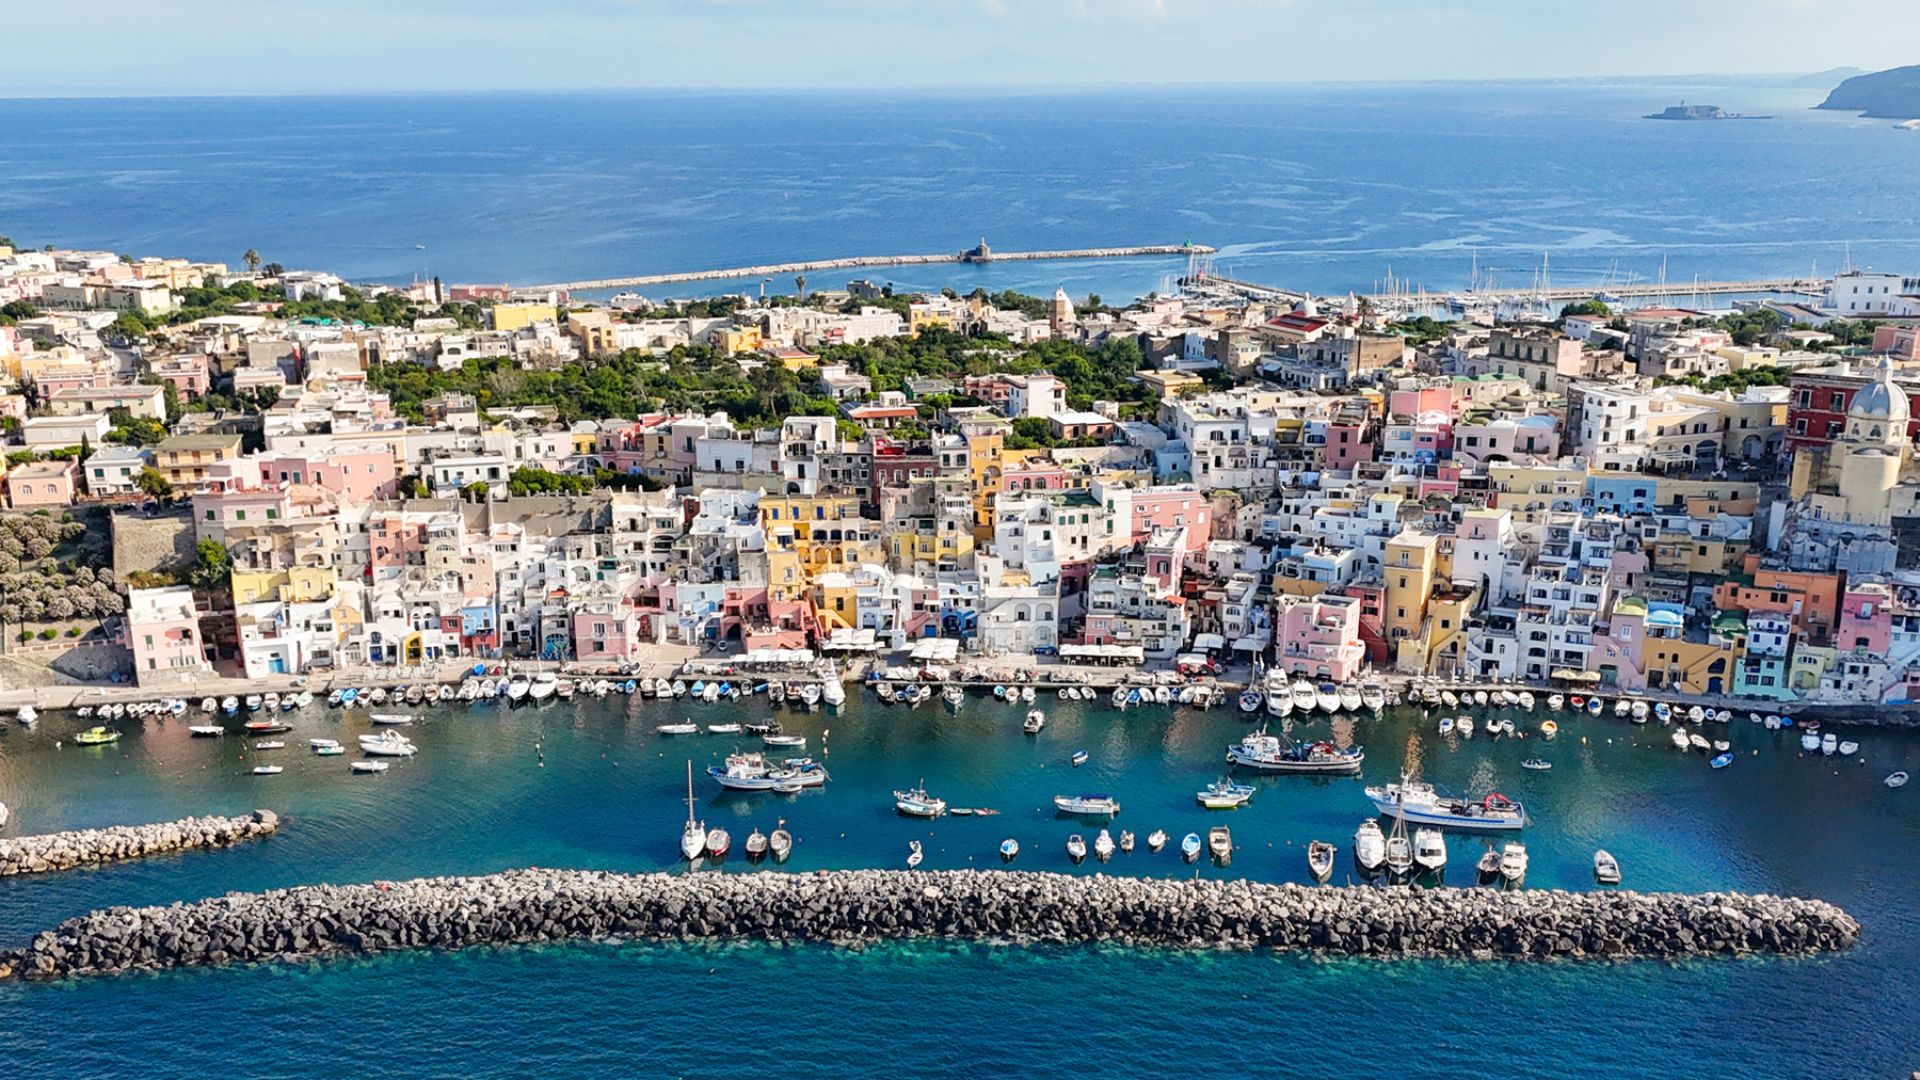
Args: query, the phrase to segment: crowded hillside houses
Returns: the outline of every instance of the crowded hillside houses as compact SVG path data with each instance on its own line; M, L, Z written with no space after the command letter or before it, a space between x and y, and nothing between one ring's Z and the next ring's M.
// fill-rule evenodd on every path
M173 529L167 557L114 567L128 602L111 631L143 686L220 670L249 675L509 657L617 666L663 644L864 654L945 637L970 656L1097 656L1152 665L1198 654L1337 680L1372 671L1794 702L1907 702L1920 682L1920 279L1846 274L1818 301L1610 311L1599 303L1435 321L1357 299L1274 301L1198 284L1117 309L1055 297L896 295L861 281L840 292L660 305L631 295L600 302L493 286L353 287L328 274L72 251L0 251L0 370L13 387L0 404L10 446L1 483L11 513L104 513L120 552L122 534ZM583 415L587 394L627 394L631 413ZM796 394L761 410L726 386ZM693 388L655 394L662 371Z

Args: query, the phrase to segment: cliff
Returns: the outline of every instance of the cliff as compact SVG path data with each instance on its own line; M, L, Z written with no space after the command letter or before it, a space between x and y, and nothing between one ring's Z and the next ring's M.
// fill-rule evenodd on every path
M1818 109L1856 111L1868 117L1902 120L1920 117L1920 65L1913 65L1860 75L1847 79L1834 89Z

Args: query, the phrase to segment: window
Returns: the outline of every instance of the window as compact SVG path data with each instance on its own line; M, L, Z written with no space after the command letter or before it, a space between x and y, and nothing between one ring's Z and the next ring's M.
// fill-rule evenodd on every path
M1830 400L1829 411L1841 412L1845 411L1845 398L1843 394L1839 392L1834 392L1830 394Z

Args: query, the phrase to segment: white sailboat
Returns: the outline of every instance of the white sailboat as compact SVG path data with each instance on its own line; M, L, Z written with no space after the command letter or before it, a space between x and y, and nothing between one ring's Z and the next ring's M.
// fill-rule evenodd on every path
M690 758L687 763L687 796L688 818L683 830L681 845L683 857L690 862L698 860L706 848L707 836L704 824L696 819L694 809L692 763Z

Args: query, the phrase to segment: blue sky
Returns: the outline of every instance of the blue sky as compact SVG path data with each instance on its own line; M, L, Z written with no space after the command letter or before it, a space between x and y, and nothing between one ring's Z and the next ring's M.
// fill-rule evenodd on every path
M1814 71L1844 65L1871 69L1920 62L1920 21L1914 0L1613 0L1573 3L1556 0L677 0L331 0L317 5L233 0L89 0L85 5L22 4L5 19L12 46L0 68L0 95L314 92L661 87L929 86L1360 81Z

